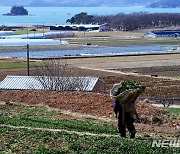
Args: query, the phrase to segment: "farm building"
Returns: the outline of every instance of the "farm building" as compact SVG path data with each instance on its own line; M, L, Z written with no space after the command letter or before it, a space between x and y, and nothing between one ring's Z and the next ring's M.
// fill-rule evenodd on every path
M69 90L84 91L95 92L104 93L105 91L105 82L99 78L97 77L50 77L44 76L46 77L30 76L7 76L0 84L0 90ZM69 85L70 89L68 89L68 87Z
M50 26L50 30L54 30L69 31L109 31L109 26L107 24L103 24L101 25L60 25Z
M163 37L167 37L176 38L180 37L180 30L155 30L157 31L152 31L145 34L144 35L145 38L152 38Z

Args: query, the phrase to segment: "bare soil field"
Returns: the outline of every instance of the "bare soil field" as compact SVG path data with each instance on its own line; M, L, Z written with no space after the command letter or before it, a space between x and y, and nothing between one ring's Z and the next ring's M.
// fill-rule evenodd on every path
M54 108L61 110L66 110L72 113L76 113L92 115L94 116L108 118L115 118L113 114L113 99L109 95L109 91L114 84L126 80L136 80L140 82L146 86L145 92L140 96L149 97L164 97L169 98L176 97L180 97L180 80L176 78L170 78L180 74L179 71L179 54L175 55L167 55L145 56L139 56L131 57L133 56L121 57L113 57L77 59L68 59L67 62L70 66L74 66L79 74L83 76L97 76L104 80L107 86L106 90L107 94L102 94L83 92L64 92L42 91L0 91L0 102L6 102L10 101L19 103L36 104L42 104ZM141 101L137 100L137 109L139 114L141 118L141 124L136 123L137 131L144 132L159 133L170 134L174 136L178 137L179 133L177 132L179 131L176 127L178 124L179 116L175 116L165 111L158 108L154 107L147 101ZM5 69L7 70L0 69L0 81L7 75L26 75L26 69ZM14 59L4 59L0 61L14 61ZM32 69L29 75L35 75ZM148 67L144 67L147 63L152 64ZM162 74L156 74L160 71ZM155 74L159 76L152 76ZM174 70L173 74L171 70Z
M180 54L169 54L167 55L152 55L130 56L110 57L93 58L77 59L72 59L68 60L69 63L76 66L83 67L99 69L114 70L123 70L125 71L129 69L131 70L127 72L134 72L133 69L141 69L145 68L145 69L139 72L142 74L158 72L168 72L169 70L169 73L161 74L164 76L174 76L174 74L171 74L171 71L176 71L175 76L178 76L180 73L179 69L180 67ZM153 70L149 69L148 68L153 68ZM147 70L144 70L146 69L147 67Z

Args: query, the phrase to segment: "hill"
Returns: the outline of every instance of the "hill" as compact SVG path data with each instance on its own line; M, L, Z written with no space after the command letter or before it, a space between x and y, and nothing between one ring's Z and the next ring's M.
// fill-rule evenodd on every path
M78 6L83 7L100 6L125 6L144 5L148 5L152 2L154 2L154 0L150 0L147 2L142 1L144 0L105 0L107 1L101 0L86 0L88 1L80 0L60 0L62 1L56 0L28 0L24 1L20 0L15 0L13 1L9 0L3 1L5 0L0 0L0 5L3 6L11 6L15 5L30 6L42 6L46 7L51 6L63 6L61 7L69 6L76 7Z
M127 6L142 5L150 7L180 7L180 0L173 1L165 0L156 0L158 1L152 0L147 1L149 2L145 2L142 0L105 0L107 1L101 0L86 0L88 1L80 0L60 0L62 1L56 0L28 0L24 1L20 0L15 0L13 1L9 0L3 1L5 0L0 0L0 5L3 6L10 6L17 5L39 7L37 6L50 7L67 7L65 6L74 7L88 7L97 6L95 7L104 6L110 6L108 7L115 6Z
M50 7L54 6L54 7L58 6L67 7L65 6L79 7L77 6L81 7L104 6L110 6L108 7L115 6L127 6L142 5L152 7L180 7L180 0L173 1L165 0L160 0L154 1L156 0L150 0L147 2L146 2L142 0L105 0L107 1L101 0L86 0L88 1L80 0L60 0L62 1L56 0L28 0L24 1L20 0L15 0L13 1L9 0L3 1L5 0L0 0L0 5L3 6L15 6L13 5L32 6L36 7L39 6Z
M173 1L165 0L161 0L150 4L149 6L151 7L155 7L168 8L173 8L180 7L180 0Z

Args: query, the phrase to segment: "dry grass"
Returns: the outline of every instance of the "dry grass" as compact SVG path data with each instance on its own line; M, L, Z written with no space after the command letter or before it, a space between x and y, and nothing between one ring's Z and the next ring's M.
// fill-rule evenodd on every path
M76 37L129 37L127 38L132 37L142 37L144 33L142 32L130 32L114 31L110 31L108 32L75 32Z

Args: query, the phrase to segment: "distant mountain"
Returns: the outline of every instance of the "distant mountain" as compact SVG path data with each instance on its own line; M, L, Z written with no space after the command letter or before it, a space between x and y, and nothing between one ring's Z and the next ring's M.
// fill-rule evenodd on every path
M173 8L180 7L180 0L176 0L172 1L168 0L159 0L159 1L152 3L148 6L153 7L169 8Z
M62 7L66 6L70 6L74 7L78 6L85 7L90 6L88 7L95 6L128 6L141 5L153 7L175 7L180 6L180 0L175 0L171 1L167 0L150 0L146 1L142 0L0 0L0 5L3 6L15 6L13 5L22 6L47 6L45 7L52 6L62 6Z
M154 2L154 0L149 0L147 4L147 1L145 4L144 0L25 0L0 0L0 5L3 6L12 6L16 5L23 6L74 6L72 7L79 6L113 6L121 6L138 5L143 5L150 4L150 2Z

